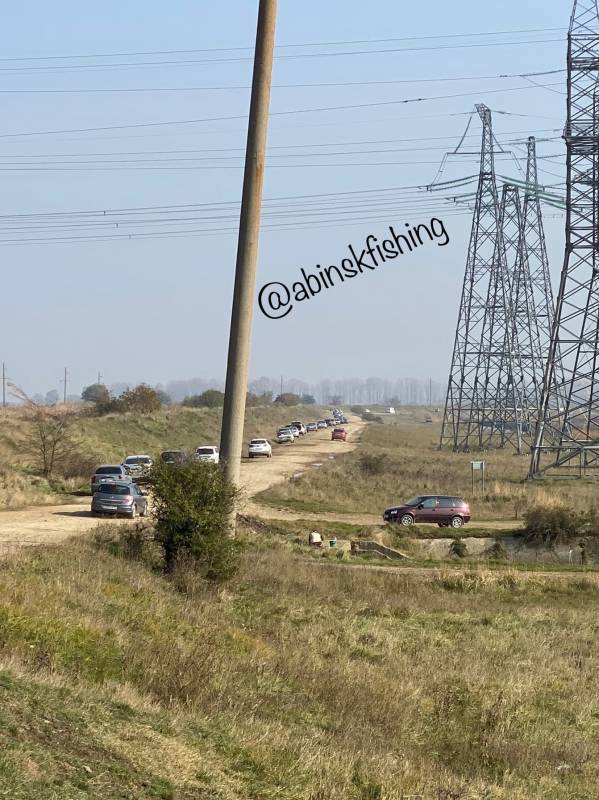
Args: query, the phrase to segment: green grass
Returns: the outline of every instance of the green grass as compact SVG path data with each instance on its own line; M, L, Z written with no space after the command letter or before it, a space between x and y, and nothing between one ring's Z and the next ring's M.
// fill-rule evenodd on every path
M463 496L470 503L474 525L484 527L484 521L498 519L520 522L527 508L536 505L550 506L560 504L588 507L596 501L596 484L591 481L554 481L526 482L530 457L516 455L510 450L473 454L456 453L438 450L438 425L415 424L408 415L383 425L372 423L364 429L357 450L338 456L335 460L325 461L319 470L309 471L294 481L274 486L257 496L258 500L268 506L302 512L381 515L384 508L398 503L418 494L443 494ZM482 497L479 488L472 492L470 461L474 458L486 460L486 488ZM362 455L382 459L371 469L372 463L363 462Z
M108 531L97 545L82 538L59 548L30 552L0 563L0 797L63 800L78 798L195 798L305 800L399 800L404 795L465 800L580 800L594 796L599 776L599 700L595 691L599 653L594 645L599 604L599 578L590 572L547 577L476 568L433 570L423 575L346 568L326 556L318 566L300 550L263 533L248 535L239 575L225 586L210 586L183 572L168 581L146 564L117 557L106 550Z

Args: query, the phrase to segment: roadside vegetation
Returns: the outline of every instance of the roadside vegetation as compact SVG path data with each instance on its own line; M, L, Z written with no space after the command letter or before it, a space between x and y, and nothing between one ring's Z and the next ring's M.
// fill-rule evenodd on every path
M0 563L0 795L21 800L65 800L72 798L150 798L232 800L398 800L406 796L460 800L569 800L593 796L598 779L599 741L595 735L599 704L595 690L599 653L592 644L599 610L599 580L592 574L551 578L475 570L404 574L350 569L322 557L319 564L267 533L244 535L238 574L222 586L183 568L164 577L161 553L140 527L114 529L108 526L93 539L76 539L64 547L26 552Z
M145 413L138 411L122 411L100 414L90 407L42 407L38 409L13 407L4 410L0 427L0 509L19 508L27 505L68 501L72 493L89 490L89 478L98 463L118 463L129 453L148 453L156 455L167 449L192 449L201 444L219 443L222 408L162 406L157 410ZM322 415L323 411L315 406L293 410L284 406L272 404L268 406L252 406L247 409L244 436L246 441L255 436L270 436L295 413L313 416ZM43 449L45 445L39 434L57 430L53 422L68 418L68 425L62 429L65 435L59 442L61 452L49 474L44 475Z
M419 494L434 493L462 496L470 502L474 523L491 519L522 521L526 511L534 507L554 508L559 507L587 510L596 502L596 484L591 481L525 482L529 464L529 455L516 456L512 451L490 451L483 454L459 454L438 450L438 430L436 425L415 424L411 419L401 419L398 414L398 421L382 424L370 424L363 430L358 450L345 455L341 446L339 456L327 462L317 471L309 471L294 481L275 486L257 496L256 500L275 507L287 508L300 512L372 513L380 516L384 508ZM477 484L473 495L470 460L480 458L486 459L486 483L484 495Z

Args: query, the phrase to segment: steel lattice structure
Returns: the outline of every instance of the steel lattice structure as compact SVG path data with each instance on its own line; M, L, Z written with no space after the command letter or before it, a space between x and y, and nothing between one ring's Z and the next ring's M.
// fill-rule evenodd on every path
M599 376L598 372L599 300L599 17L596 0L575 0L568 35L568 75L567 120L564 132L567 150L566 223L566 246L549 352L544 378L540 421L536 433L529 475L536 477L545 474L582 476L599 465ZM561 371L555 367L561 354Z
M514 368L513 337L513 317L495 173L491 111L480 103L475 107L483 123L479 178L446 399L440 445L463 451L501 447L510 441L520 450L522 426L521 422L522 404L518 397L519 387L514 381L514 375L521 371Z

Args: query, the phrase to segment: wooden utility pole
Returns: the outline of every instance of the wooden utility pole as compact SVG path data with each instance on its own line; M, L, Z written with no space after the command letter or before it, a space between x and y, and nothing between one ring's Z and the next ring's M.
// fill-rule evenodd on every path
M249 362L262 196L276 20L277 0L260 0L259 5L244 176L230 332L220 451L225 477L236 487L239 481ZM231 534L235 535L236 519L235 508L230 521Z

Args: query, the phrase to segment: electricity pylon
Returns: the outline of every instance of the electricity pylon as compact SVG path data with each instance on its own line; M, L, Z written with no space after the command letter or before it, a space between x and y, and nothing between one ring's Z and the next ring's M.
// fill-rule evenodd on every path
M514 383L513 331L513 319L495 173L491 111L480 103L475 107L483 123L479 178L447 392L440 446L450 446L456 451L502 447L509 441L519 440L521 431L521 404L517 398L518 388Z
M559 476L583 476L599 466L599 113L599 16L596 0L575 0L568 35L567 76L568 80L567 119L564 134L567 151L566 216L566 246L548 358L544 374L541 412L531 459L530 477L539 477L544 474ZM561 373L558 366L561 355Z

